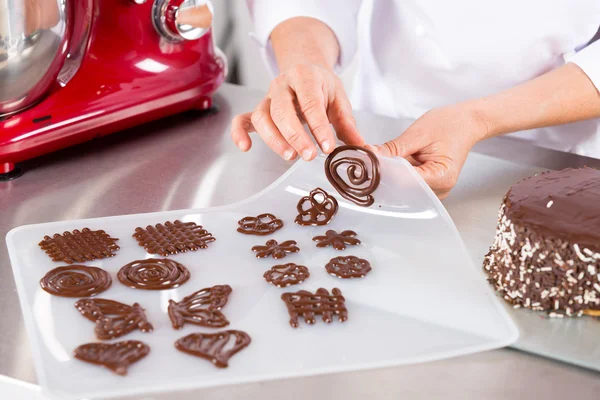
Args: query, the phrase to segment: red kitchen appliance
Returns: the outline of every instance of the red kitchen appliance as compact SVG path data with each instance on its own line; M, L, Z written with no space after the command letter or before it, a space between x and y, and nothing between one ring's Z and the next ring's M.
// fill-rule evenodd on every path
M17 176L16 163L126 128L190 109L206 110L212 107L211 96L224 81L227 65L224 55L214 44L210 26L212 22L212 5L205 0L0 0L0 173L4 180Z

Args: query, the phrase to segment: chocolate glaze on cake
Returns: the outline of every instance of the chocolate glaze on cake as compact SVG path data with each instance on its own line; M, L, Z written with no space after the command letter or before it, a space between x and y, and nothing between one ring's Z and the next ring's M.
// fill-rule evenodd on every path
M494 242L484 261L484 267L488 274L491 282L515 308L523 307L542 311L549 311L551 316L578 316L585 313L596 314L600 309L600 171L588 168L543 173L529 178L513 186L507 194L500 209L498 227Z

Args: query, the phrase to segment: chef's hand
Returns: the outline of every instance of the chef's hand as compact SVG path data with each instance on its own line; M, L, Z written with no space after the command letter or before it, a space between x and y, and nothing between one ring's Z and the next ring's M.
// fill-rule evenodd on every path
M477 113L464 104L459 104L430 110L417 120L398 137L381 145L366 146L378 154L392 157L396 156L405 158L411 163L426 182L440 198L446 197L457 181L460 172L468 153L475 143L486 135L487 129L485 122Z
M358 132L349 101L340 79L327 69L313 64L298 64L284 72L272 81L268 94L258 105L254 111L236 116L233 120L231 134L234 142L243 151L248 151L252 144L249 133L257 132L265 143L274 151L286 160L294 159L299 153L304 160L312 160L317 154L317 150L310 136L304 129L302 124L306 122L312 134L323 152L328 153L335 148L335 135L330 122L337 133L338 138L347 144L363 145L364 141Z

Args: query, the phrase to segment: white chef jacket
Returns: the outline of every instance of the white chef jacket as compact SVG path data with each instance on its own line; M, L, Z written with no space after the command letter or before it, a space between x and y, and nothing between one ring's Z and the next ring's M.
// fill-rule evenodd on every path
M600 40L592 41L600 27L600 0L276 0L247 0L255 25L255 35L274 74L277 69L269 38L271 31L284 20L299 16L313 17L327 24L336 35L340 46L339 70L351 62L358 50L358 68L351 100L354 108L394 117L416 119L429 109L495 93L522 83L570 61L582 68L596 87L600 90ZM600 158L600 119L516 133L512 135L545 147ZM358 32L359 15L364 29Z

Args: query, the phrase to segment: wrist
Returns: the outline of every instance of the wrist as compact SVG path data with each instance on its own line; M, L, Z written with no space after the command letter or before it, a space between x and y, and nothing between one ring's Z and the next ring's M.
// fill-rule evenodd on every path
M473 133L473 137L474 143L499 135L501 132L499 121L493 111L494 110L489 99L484 97L470 101L465 104L466 106L468 117L473 125L474 126Z

